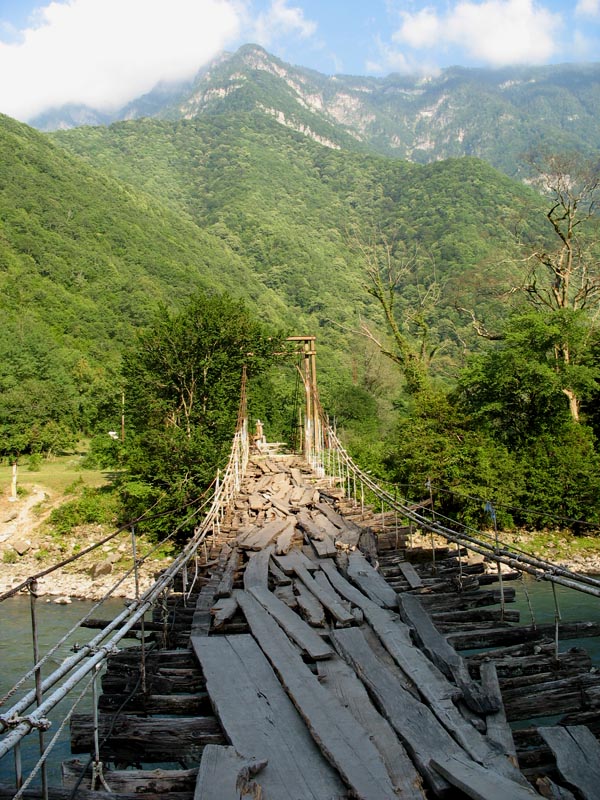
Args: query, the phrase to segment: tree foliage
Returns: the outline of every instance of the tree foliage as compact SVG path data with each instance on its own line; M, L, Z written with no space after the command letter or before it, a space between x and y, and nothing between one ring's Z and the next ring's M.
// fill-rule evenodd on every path
M125 479L123 493L129 514L135 514L153 503L155 510L178 510L179 518L185 517L185 512L179 510L197 501L213 479L217 468L224 466L235 429L244 369L250 381L268 368L281 344L256 321L242 303L225 294L202 294L196 295L180 313L173 313L163 306L153 324L139 335L135 347L124 356L123 373L126 390L127 437L124 452ZM172 528L173 520L167 519L164 526Z

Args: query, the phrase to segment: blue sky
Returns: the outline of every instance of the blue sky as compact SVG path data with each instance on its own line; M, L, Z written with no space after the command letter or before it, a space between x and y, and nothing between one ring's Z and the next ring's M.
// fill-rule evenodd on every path
M0 0L0 111L26 121L47 108L72 102L104 109L116 108L153 87L159 80L173 81L191 76L222 49L233 50L245 42L257 42L285 60L327 73L386 75L392 72L429 75L449 65L499 67L511 64L538 64L600 60L600 0L432 0L426 3L419 0Z

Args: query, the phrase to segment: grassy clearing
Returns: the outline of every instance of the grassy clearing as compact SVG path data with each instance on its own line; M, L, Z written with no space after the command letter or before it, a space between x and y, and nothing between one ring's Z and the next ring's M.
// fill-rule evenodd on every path
M84 457L84 452L69 454L55 457L41 461L38 469L29 469L27 458L22 459L18 466L17 484L19 489L26 492L30 491L34 485L42 486L54 495L62 495L66 493L68 488L77 482L86 486L97 487L104 485L109 482L106 473L100 470L83 469L81 465ZM0 493L4 494L10 491L12 476L12 465L4 463L0 465Z

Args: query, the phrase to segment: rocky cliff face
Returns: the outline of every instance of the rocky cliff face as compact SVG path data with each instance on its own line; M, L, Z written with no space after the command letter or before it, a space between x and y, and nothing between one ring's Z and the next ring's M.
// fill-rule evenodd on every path
M451 68L429 79L394 75L382 79L326 75L282 62L256 45L246 45L234 54L224 54L199 73L191 83L158 88L113 115L103 115L91 109L62 109L48 114L36 121L36 126L47 130L150 116L172 119L189 119L202 114L218 114L233 110L261 110L283 124L330 147L360 148L422 163L465 155L481 157L510 175L519 176L523 152L537 147L574 148L589 154L600 148L600 132L595 122L600 114L600 64L492 70Z

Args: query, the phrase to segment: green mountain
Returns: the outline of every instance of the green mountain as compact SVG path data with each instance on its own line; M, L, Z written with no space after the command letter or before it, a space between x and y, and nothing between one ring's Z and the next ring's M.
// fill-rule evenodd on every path
M549 146L552 150L570 148L586 153L597 152L600 142L597 121L600 110L600 64L511 67L495 70L452 67L428 78L393 75L380 79L340 75L330 76L285 63L255 45L246 45L234 54L224 54L199 73L193 81L175 86L161 86L110 116L87 108L55 109L34 121L34 126L48 130L151 116L163 119L190 119L201 115L253 110L272 117L280 123L330 147L368 151L425 164L451 157L476 156L512 176L521 176L524 152Z

